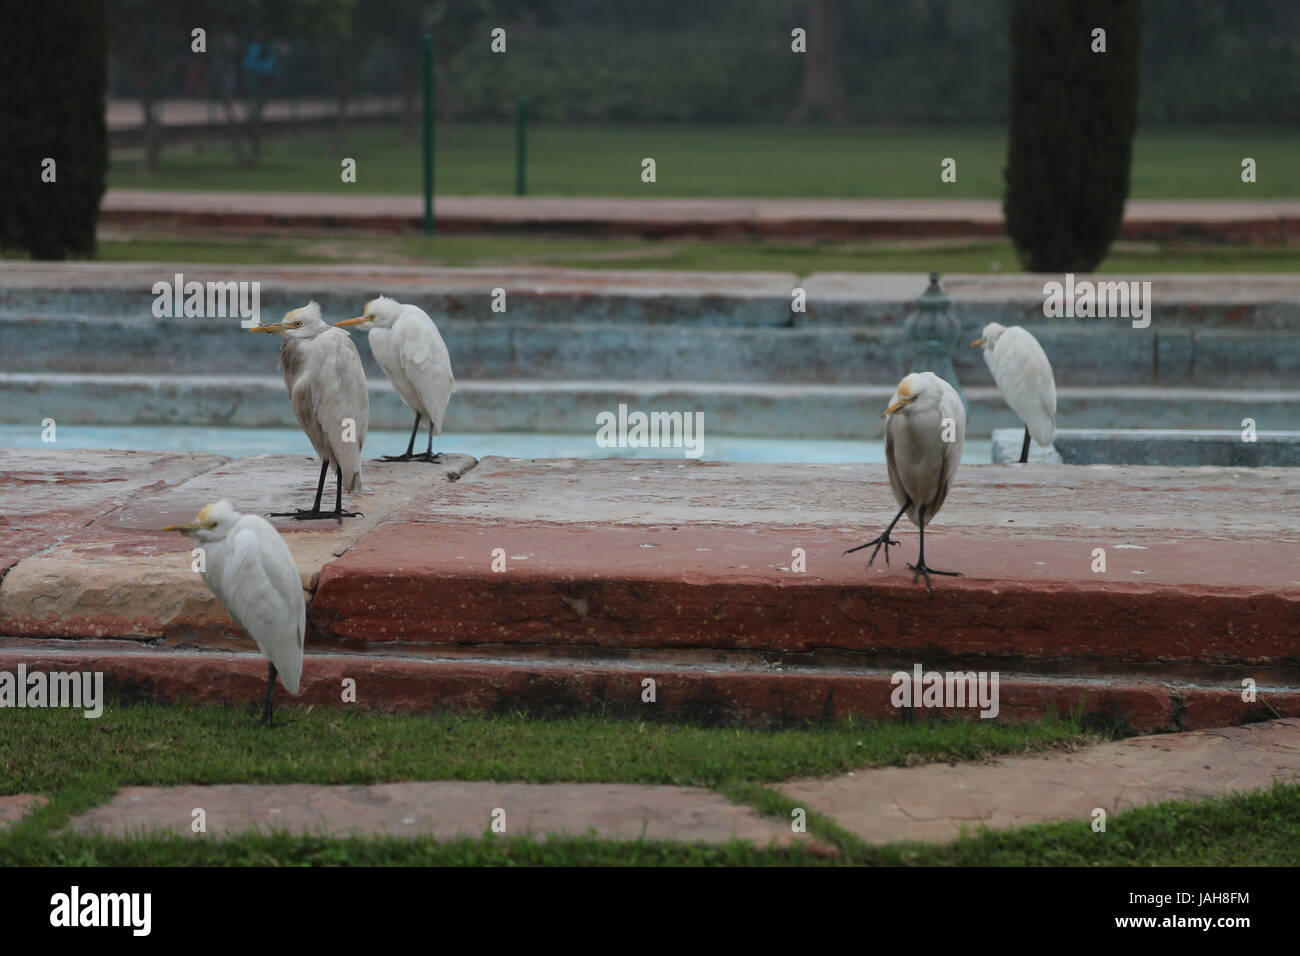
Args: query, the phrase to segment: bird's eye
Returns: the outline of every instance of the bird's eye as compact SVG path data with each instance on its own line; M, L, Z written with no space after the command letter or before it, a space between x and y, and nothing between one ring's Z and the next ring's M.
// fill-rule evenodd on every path
M296 329L301 327L303 323L300 321L295 321L291 327Z

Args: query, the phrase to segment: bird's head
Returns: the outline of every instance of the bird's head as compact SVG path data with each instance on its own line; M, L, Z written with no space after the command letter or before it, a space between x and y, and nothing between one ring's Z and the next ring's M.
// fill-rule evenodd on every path
M249 330L256 332L278 333L286 338L309 339L314 338L330 327L322 319L319 305L313 301L305 306L289 311L280 323L256 326Z
M162 531L175 531L200 541L215 541L225 537L242 515L237 512L228 500L224 499L217 502L206 505L198 513L193 521L185 524L165 526Z
M899 384L887 408L881 417L886 418L893 414L908 414L917 409L937 408L942 394L941 380L931 372L909 373Z
M362 315L335 323L336 326L357 326L367 331L375 327L384 328L390 327L396 320L402 308L401 304L391 298L384 296L379 296L366 303Z
M970 343L972 347L982 346L986 352L990 352L994 350L998 340L1006 330L1004 326L998 323L988 323L983 330L982 337Z

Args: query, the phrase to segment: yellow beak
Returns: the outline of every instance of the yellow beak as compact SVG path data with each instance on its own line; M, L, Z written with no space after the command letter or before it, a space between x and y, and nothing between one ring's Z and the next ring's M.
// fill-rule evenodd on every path
M364 315L357 317L351 318L334 323L335 327L342 326L350 326L363 324L368 321L368 317Z
M284 327L283 323L276 323L278 324L266 325L262 325L251 327L248 331L270 333L278 333L283 331Z
M177 525L169 525L161 529L164 532L174 531L181 532L186 532L196 530L201 526L195 522L190 522L192 523Z
M982 346L984 343L984 338L980 338L970 343L971 346L974 347Z
M882 415L881 414L882 419L887 417L899 409L915 400L915 398L903 398L888 407Z

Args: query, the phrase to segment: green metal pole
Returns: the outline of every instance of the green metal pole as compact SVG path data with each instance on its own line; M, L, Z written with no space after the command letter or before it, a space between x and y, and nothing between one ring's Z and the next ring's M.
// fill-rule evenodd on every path
M433 39L431 33L424 33L422 39L422 120L424 207L424 219L423 230L426 235L431 235L435 232L433 203L434 181L434 60Z
M516 121L517 135L516 166L516 195L523 197L526 193L526 181L525 177L526 163L526 118L527 106L525 98L521 97L517 101Z

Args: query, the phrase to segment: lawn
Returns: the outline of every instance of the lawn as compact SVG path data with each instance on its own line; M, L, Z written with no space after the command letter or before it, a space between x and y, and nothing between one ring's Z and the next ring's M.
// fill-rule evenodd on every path
M528 132L528 194L542 196L883 198L1002 198L1006 132L1000 129L836 129L741 125L683 126L538 126ZM177 146L165 150L162 170L152 175L142 172L136 159L115 159L110 172L109 187L294 192L421 193L418 144L404 142L396 129L382 127L354 130L337 156L324 136L268 141L260 168L249 170L238 167L228 146L221 144L200 152ZM1140 131L1135 145L1131 197L1146 199L1256 199L1300 197L1300 132L1277 130L1192 128ZM437 139L437 193L447 195L501 195L515 192L513 126L443 125ZM1245 184L1240 181L1241 160L1249 155L1258 163L1258 183ZM357 183L342 184L339 165L345 156L357 160ZM940 182L940 162L949 156L957 161L957 182ZM646 156L656 159L656 183L641 182L641 162Z
M558 266L589 269L699 271L776 271L804 275L816 272L903 272L980 273L1020 271L1014 251L1008 241L836 242L597 239L526 236L380 236L308 237L203 235L199 233L144 233L113 229L102 232L97 258L101 261L277 265L364 263L457 267ZM1277 247L1117 242L1099 273L1276 273L1300 271L1300 246Z
M542 720L518 716L345 714L312 709L292 711L294 722L269 733L255 727L250 716L237 708L137 704L111 706L97 722L60 710L8 711L0 751L0 792L45 792L51 803L0 835L0 865L289 864L606 864L610 865L697 864L1131 864L1294 864L1300 852L1300 788L1277 786L1272 791L1195 804L1171 803L1111 816L1106 834L1093 833L1086 820L1032 827L1012 833L973 834L951 844L867 846L815 813L809 815L810 832L840 850L831 860L803 849L772 850L734 844L708 848L653 841L617 842L592 838L530 839L469 838L441 844L429 839L360 839L251 835L219 842L157 837L123 840L58 833L69 817L107 799L120 786L198 783L308 782L353 784L418 779L667 783L705 786L788 821L793 803L770 786L785 779L884 764L905 765L934 760L978 760L989 756L1076 747L1100 739L1072 719L1050 719L1022 726L989 722L842 724L776 731L578 718Z

